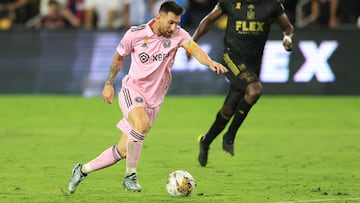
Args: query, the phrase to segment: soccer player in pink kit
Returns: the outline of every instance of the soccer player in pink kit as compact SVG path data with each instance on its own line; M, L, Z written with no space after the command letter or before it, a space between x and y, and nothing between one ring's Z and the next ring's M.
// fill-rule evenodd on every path
M72 176L69 182L68 188L70 193L74 193L78 185L89 173L112 165L121 160L126 158L126 172L123 181L123 187L129 191L141 191L141 187L137 180L137 167L142 148L143 141L158 114L161 104L168 90L171 83L171 68L174 62L175 55L178 48L182 47L202 64L207 65L210 69L218 74L227 72L227 69L219 63L212 60L192 39L188 32L178 26L180 22L180 17L184 13L184 9L172 1L166 1L160 7L159 12L156 18L143 25L131 27L123 37L118 46L103 90L102 97L105 102L111 104L113 103L114 93L113 83L118 73L121 69L125 56L131 53L131 65L128 73L122 80L122 87L118 95L119 105L125 117L116 125L123 133L117 145L111 146L94 159L85 164L76 164L72 171Z

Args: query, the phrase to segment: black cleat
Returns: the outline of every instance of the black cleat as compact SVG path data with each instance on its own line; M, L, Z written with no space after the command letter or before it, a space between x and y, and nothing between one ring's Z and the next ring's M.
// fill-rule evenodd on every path
M201 166L205 167L207 163L208 158L208 154L209 146L205 145L202 141L204 137L203 136L199 136L199 141L200 151L198 156L198 160Z
M233 141L232 143L227 142L223 136L223 140L222 145L224 151L229 153L230 154L232 155L230 156L234 156L234 145Z

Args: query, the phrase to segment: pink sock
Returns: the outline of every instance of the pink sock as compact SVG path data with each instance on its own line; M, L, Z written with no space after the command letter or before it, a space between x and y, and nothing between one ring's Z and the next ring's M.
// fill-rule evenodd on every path
M136 170L140 156L142 149L143 140L145 135L139 133L133 130L131 130L129 137L128 135L127 148L126 168L126 172L127 174L136 173Z
M90 167L87 170L88 173L94 171L110 166L122 159L122 158L118 152L115 145L107 149L99 155L99 156L92 160L87 164L86 165Z

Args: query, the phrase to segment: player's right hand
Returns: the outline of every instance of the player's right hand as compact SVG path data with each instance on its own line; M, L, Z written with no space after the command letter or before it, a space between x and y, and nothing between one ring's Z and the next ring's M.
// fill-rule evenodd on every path
M114 89L112 85L105 85L103 89L102 96L103 101L109 104L112 104L113 103L114 95Z
M283 47L284 47L286 51L292 51L292 38L289 36L285 36L283 39Z
M228 69L226 68L221 64L217 62L213 61L211 62L213 63L209 64L209 68L217 74L224 73L228 72Z

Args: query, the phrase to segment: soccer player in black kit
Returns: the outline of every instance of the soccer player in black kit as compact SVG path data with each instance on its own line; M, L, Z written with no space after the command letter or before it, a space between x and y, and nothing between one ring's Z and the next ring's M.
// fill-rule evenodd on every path
M234 142L237 131L240 127L253 105L257 102L262 93L262 85L259 80L259 76L263 51L269 32L272 21L277 21L283 32L283 45L286 51L291 51L292 45L293 27L286 14L282 3L277 0L219 0L217 4L211 12L206 16L202 20L193 34L193 40L196 41L208 31L217 19L223 15L227 15L227 22L224 39L223 65L228 68L229 72L225 74L231 83L223 105L217 114L214 122L207 133L200 138L200 151L198 159L201 166L206 166L208 158L209 147L212 142L223 130L232 117L232 121L227 131L223 136L222 144L223 150L234 156Z

